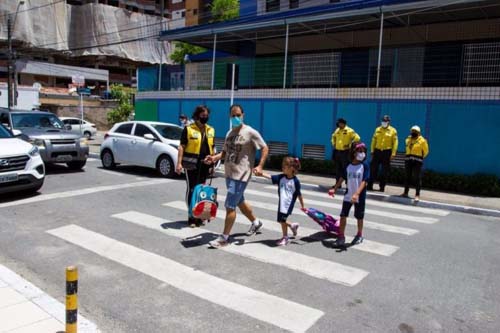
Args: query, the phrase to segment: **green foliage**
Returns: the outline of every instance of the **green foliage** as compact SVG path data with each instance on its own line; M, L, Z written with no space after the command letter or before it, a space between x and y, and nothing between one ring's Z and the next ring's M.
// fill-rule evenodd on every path
M428 189L432 189L440 191L459 193L470 195L477 195L495 197L500 197L500 179L494 175L484 174L463 175L438 173L431 170L425 170L422 179L422 187ZM301 173L333 177L335 174L335 169L334 162L330 160L301 159ZM401 168L391 168L388 183L396 185L404 185L405 175L405 170ZM271 156L266 163L266 168L277 170L281 170L281 163L284 156Z
M201 53L206 51L206 49L186 43L182 42L175 42L174 45L174 50L171 54L170 56L171 60L177 64L182 64L184 63L185 55L191 55Z
M212 22L219 22L234 19L239 17L239 0L214 0L210 6L212 17Z
M133 107L131 103L131 97L134 89L127 88L120 84L115 84L111 86L111 95L113 99L117 100L118 106L108 113L107 116L108 123L112 125L119 122L126 121L129 117L133 110Z

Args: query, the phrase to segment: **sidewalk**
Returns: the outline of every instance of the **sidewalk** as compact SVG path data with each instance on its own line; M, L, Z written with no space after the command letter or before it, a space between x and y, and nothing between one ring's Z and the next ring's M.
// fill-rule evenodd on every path
M0 332L19 333L64 333L65 329L65 306L35 286L4 266L0 264ZM78 333L100 333L97 327L82 316L78 314ZM64 285L61 287L62 293L65 290Z

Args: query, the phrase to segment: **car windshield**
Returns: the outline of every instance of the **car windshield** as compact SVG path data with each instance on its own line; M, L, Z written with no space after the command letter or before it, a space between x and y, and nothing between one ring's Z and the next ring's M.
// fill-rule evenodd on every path
M156 129L161 136L167 139L174 140L180 140L182 131L182 128L176 126L166 125L156 124L152 124L151 126Z
M2 125L0 125L0 139L8 138L12 138L13 137L9 131Z
M27 128L25 127L34 128L50 128L61 129L63 128L63 124L56 116L51 114L25 113L12 113L12 120L15 128Z

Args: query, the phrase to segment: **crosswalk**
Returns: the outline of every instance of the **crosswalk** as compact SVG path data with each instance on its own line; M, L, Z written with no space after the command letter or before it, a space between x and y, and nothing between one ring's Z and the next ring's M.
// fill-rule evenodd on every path
M324 309L318 309L311 300L292 301L273 293L273 288L258 290L239 283L228 276L213 275L178 261L174 254L162 256L129 244L120 239L109 237L92 230L71 224L46 231L52 236L158 280L183 292L281 329L293 332L305 332L314 326L325 314ZM235 237L233 243L220 251L235 260L244 260L278 268L285 271L292 271L305 277L346 288L354 287L370 277L372 267L364 266L356 261L346 262L342 254L317 256L310 251L304 250L296 245L308 246L307 238L325 239L331 236L323 233L318 225L296 208L292 219L300 223L299 233L288 247L276 247L256 238L279 239L282 227L272 219L276 213L278 199L275 187L261 187L259 190L248 188L244 195L263 224L262 234L251 238L240 236ZM363 243L351 247L354 256L378 256L377 266L387 262L400 251L403 245L424 229L430 228L450 212L442 210L424 209L380 202L368 201L366 213L368 219L365 223L367 237ZM179 200L165 202L159 207L161 214L130 209L109 216L110 220L140 230L157 233L167 241L174 243L196 241L207 243L217 237L222 228L225 212L223 205L226 189L218 189L220 206L216 220L201 228L188 228L185 221L179 221L179 216L185 216L187 211L185 203ZM340 198L333 199L322 193L310 191L303 191L306 207L314 207L336 216L340 211ZM238 214L236 222L240 229L248 227L249 223L242 214ZM207 250L205 256L217 255L218 250ZM356 220L348 219L349 225L356 225ZM393 240L390 245L386 240ZM348 227L351 231L356 228Z

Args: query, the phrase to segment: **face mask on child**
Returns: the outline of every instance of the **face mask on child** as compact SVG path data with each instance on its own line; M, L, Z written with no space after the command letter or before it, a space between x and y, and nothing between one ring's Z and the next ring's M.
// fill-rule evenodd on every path
M366 155L364 152L357 152L356 155L355 154L357 160L361 162L362 161L365 159Z

